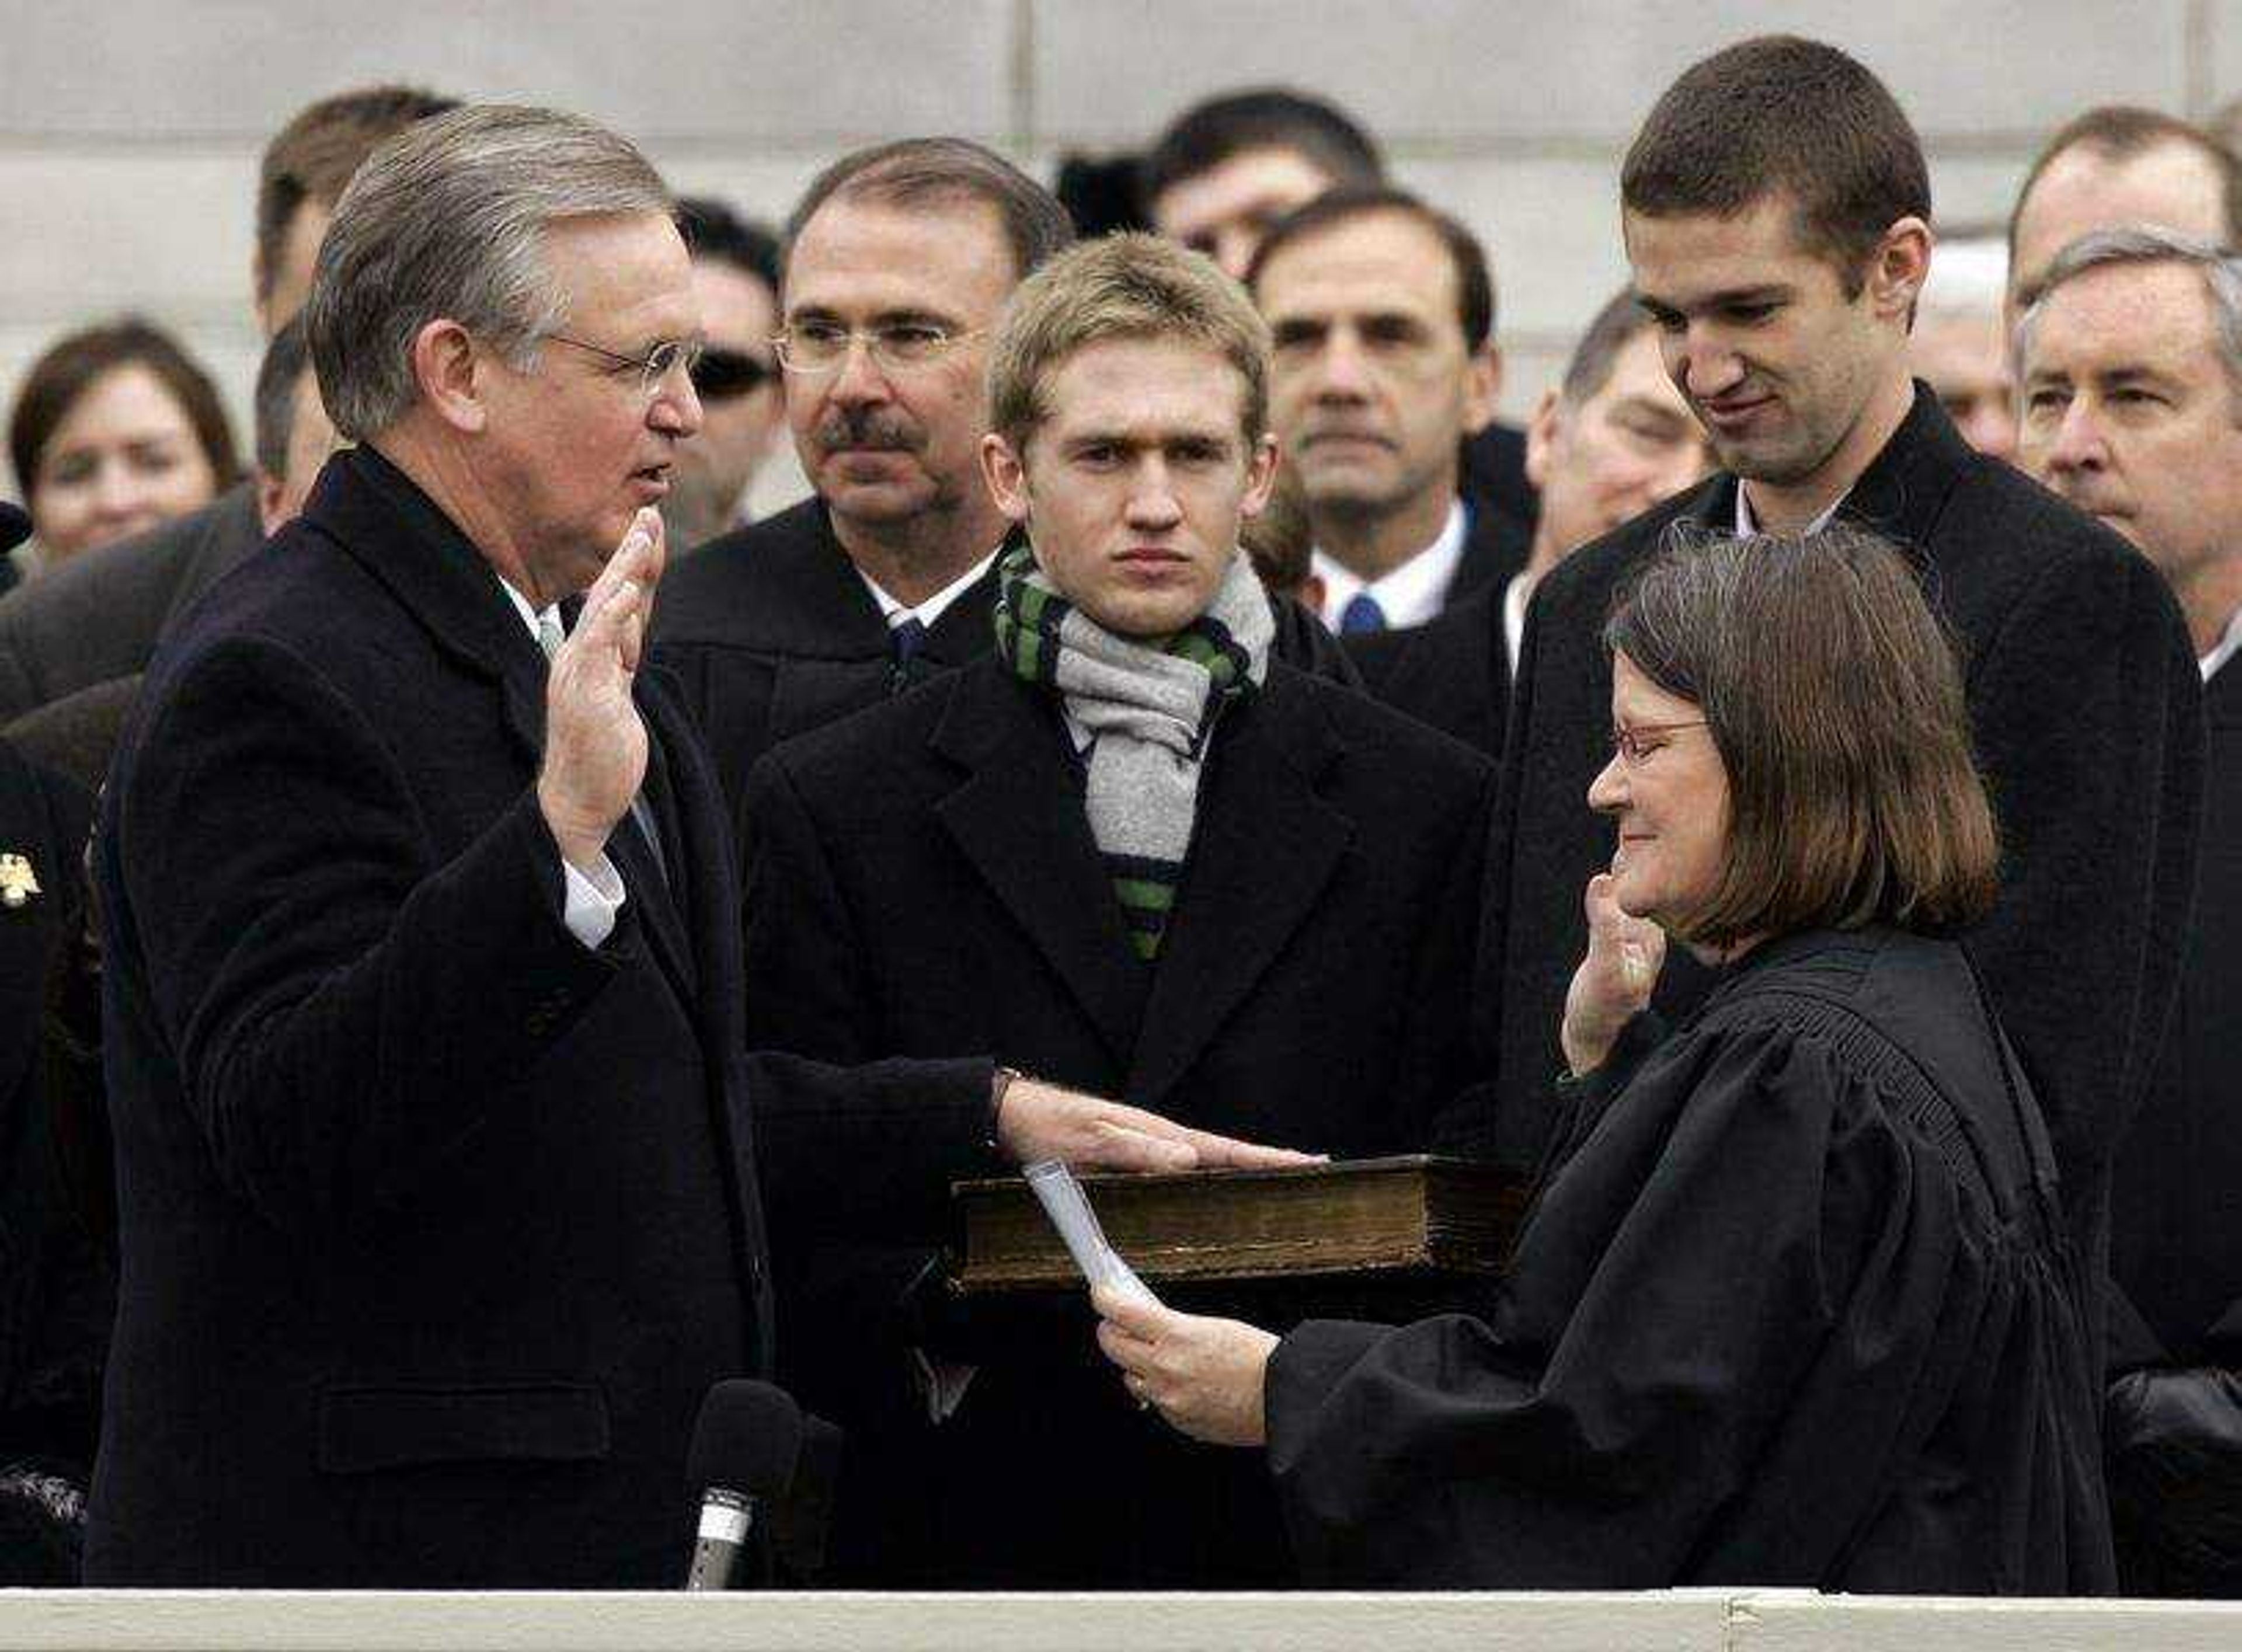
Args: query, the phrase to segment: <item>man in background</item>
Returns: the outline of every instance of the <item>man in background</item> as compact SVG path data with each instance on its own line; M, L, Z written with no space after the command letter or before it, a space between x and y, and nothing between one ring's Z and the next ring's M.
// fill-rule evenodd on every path
M2091 232L2057 254L2019 327L2017 356L2024 401L2019 460L2029 473L2121 534L2164 575L2181 604L2201 675L2210 751L2201 860L2177 1003L2145 1101L2118 1154L2113 1189L2111 1275L2123 1298L2113 1309L2106 1447L2121 1567L2129 1592L2228 1596L2242 1592L2242 1085L2232 1055L2242 987L2233 944L2242 917L2242 673L2233 662L2242 632L2242 259L2167 230L2138 227Z
M1909 344L1910 369L1916 378L1928 384L1960 433L1978 451L2005 460L2013 457L2016 445L2016 409L2009 342L2003 330L2008 272L2005 247L1996 238L1941 240L1924 287Z
M142 670L171 620L264 542L255 484L246 480L199 511L78 557L0 600L0 718L10 718L77 690ZM252 263L253 299L260 329L268 339L302 307L311 284L313 259L337 199L365 158L385 140L419 120L453 107L453 100L406 86L382 85L333 95L301 110L268 144L260 164Z
M784 402L771 339L777 330L780 252L776 238L762 225L744 219L721 200L690 196L679 200L677 224L693 263L693 281L706 344L693 373L703 411L702 427L680 447L668 495L661 505L668 544L685 553L743 523L742 514L747 494L783 426Z
M1378 143L1361 124L1327 100L1287 88L1263 87L1220 94L1193 106L1174 120L1154 142L1140 163L1144 211L1155 232L1208 254L1225 272L1243 281L1264 238L1288 215L1332 189L1372 189L1387 182L1386 165ZM1524 438L1517 427L1489 418L1466 447L1465 462L1471 492L1487 500L1526 531L1532 524L1536 501L1523 473Z
M2232 246L2242 226L2242 161L2194 125L2155 110L2112 104L2091 110L2069 123L2047 143L2027 173L2009 223L2009 326L2036 300L2055 257L2064 246L2091 230L2131 225L2155 226L2190 235L2218 246Z
M1344 636L1420 626L1452 604L1506 580L1525 560L1525 535L1496 509L1460 495L1462 443L1491 417L1500 375L1492 341L1495 301L1493 278L1476 239L1459 224L1402 191L1383 186L1330 191L1285 219L1260 246L1247 282L1273 336L1271 420L1286 466L1298 473L1312 532L1326 621Z

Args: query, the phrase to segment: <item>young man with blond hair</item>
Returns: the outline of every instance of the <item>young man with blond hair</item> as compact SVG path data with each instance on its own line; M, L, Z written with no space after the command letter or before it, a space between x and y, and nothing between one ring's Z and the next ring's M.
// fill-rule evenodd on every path
M753 1036L829 1059L977 1051L1042 1077L1280 1145L1357 1158L1478 1136L1463 1011L1493 773L1484 758L1386 708L1271 659L1271 611L1237 543L1240 521L1263 507L1275 465L1266 420L1268 332L1241 291L1202 257L1145 237L1118 237L1064 252L1023 285L990 346L991 426L981 454L990 495L1025 540L1000 561L995 652L895 702L775 749L749 778L747 805L756 823L748 924ZM1084 1339L1056 1338L1037 1358L980 1369L943 1435L948 1472L932 1484L953 1585L1131 1586L1280 1583L1292 1575L1264 1477L1191 1450L1132 1407ZM1065 1490L1030 1477L1063 1454Z

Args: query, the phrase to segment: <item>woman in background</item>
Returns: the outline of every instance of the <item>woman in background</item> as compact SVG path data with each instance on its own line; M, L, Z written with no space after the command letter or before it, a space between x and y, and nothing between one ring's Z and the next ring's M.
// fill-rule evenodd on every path
M1586 890L1590 938L1561 1028L1574 1111L1506 1276L1480 1311L1402 1326L1312 1320L1284 1336L1100 1294L1101 1341L1138 1398L1199 1439L1266 1447L1299 1562L1322 1586L1627 1588L1729 1583L1934 1594L2108 1592L2115 1580L2098 1454L2096 1339L2061 1221L2044 1125L1954 931L1990 904L1997 849L1951 650L1901 555L1873 535L1839 527L1801 541L1719 539L1673 545L1648 564L1608 620L1614 752L1588 798L1618 827L1614 862ZM1688 1020L1669 1031L1647 1006L1668 937L1722 969L1721 984Z
M136 318L74 332L56 343L31 366L17 394L8 428L10 456L23 496L32 517L39 565L57 562L201 507L237 479L239 470L233 439L218 398L207 374L167 333ZM0 572L0 588L14 583L23 568Z

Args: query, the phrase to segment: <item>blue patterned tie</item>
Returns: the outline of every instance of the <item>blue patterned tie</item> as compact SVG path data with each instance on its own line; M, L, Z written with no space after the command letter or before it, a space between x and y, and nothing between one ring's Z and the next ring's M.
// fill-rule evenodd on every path
M1386 617L1381 606L1375 598L1366 591L1359 593L1348 601L1342 610L1339 629L1343 636L1382 631L1387 628Z
M890 695L901 693L912 681L911 665L922 651L928 635L928 628L916 616L905 619L889 628L891 659L888 686Z

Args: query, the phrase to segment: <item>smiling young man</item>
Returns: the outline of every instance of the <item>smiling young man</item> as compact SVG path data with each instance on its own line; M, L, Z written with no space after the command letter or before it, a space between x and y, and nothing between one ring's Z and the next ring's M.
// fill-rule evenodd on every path
M756 1037L829 1060L968 1051L1211 1125L1223 1120L1275 1144L1357 1158L1479 1138L1464 1011L1493 775L1486 760L1396 713L1272 659L1271 610L1236 541L1269 492L1276 455L1266 429L1267 331L1242 292L1201 256L1138 235L1064 252L1024 285L991 346L991 433L982 446L990 497L1025 538L1000 564L996 653L891 703L774 749L750 777L749 1005ZM1265 1485L1249 1471L1198 1457L1128 1407L1079 1340L1054 1337L1047 1358L982 1369L950 1427L950 1472L936 1478L949 1584L1153 1586L1282 1581L1287 1574Z
M1990 781L2005 851L1997 908L1967 937L2005 1026L2020 1048L2053 1127L2082 1264L2098 1267L2104 1244L2108 1158L2140 1094L2173 988L2195 848L2203 739L2194 661L2179 614L2151 570L2114 534L2000 462L1974 453L1905 365L1908 329L1930 256L1928 176L1913 129L1875 77L1833 47L1780 36L1742 42L1690 68L1659 101L1628 153L1622 177L1622 226L1639 299L1658 328L1666 371L1706 432L1724 469L1709 481L1570 556L1538 588L1526 622L1511 722L1515 776L1494 838L1481 995L1500 1062L1497 1126L1507 1154L1531 1158L1550 1121L1567 970L1583 944L1578 889L1611 856L1611 832L1582 803L1608 752L1610 667L1598 640L1614 592L1680 520L1730 531L1803 534L1842 514L1905 544L1963 651L1977 755ZM1705 971L1675 959L1661 984L1661 1004L1685 1005L1704 991Z

